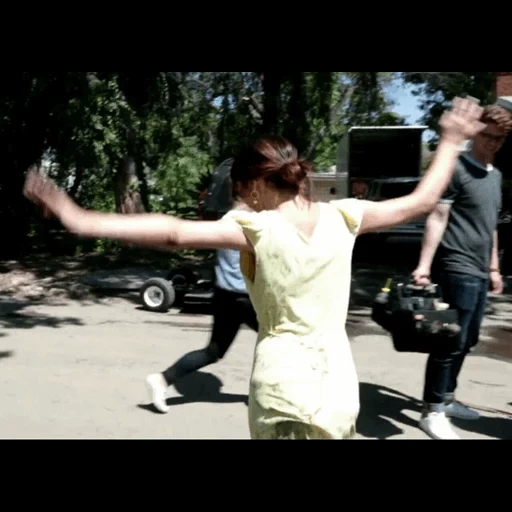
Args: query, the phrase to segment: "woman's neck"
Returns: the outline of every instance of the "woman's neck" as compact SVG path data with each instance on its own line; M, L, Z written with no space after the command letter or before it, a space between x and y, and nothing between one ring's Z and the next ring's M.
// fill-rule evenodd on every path
M276 210L287 209L291 207L294 207L298 209L307 209L312 204L309 200L301 194L276 191L271 190L262 195L259 205L262 210Z
M283 197L282 200L275 209L278 210L287 210L292 208L300 210L305 210L310 208L312 203L311 201L299 194L300 195L294 195L287 197Z

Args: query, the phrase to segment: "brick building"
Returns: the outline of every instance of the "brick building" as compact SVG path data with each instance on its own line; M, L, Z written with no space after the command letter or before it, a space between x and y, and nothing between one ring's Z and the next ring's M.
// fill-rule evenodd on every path
M496 90L495 92L498 102L504 106L512 110L512 72L496 72ZM502 172L505 180L512 180L512 136L509 136L504 146L497 156L496 161L496 165Z
M504 180L503 201L503 212L512 213L512 135L509 135L505 144L497 156L496 161L497 167L502 171ZM501 263L504 275L512 275L512 223L502 223L499 228L499 242L501 250L504 251ZM496 96L499 104L512 111L512 72L496 72Z
M512 98L512 72L496 72L496 95L498 98L502 97L506 98L507 97Z

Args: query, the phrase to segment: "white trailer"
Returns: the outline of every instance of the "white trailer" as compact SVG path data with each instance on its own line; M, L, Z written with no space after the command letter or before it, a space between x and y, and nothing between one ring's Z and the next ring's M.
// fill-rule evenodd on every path
M313 201L328 202L337 198L337 176L334 168L333 172L314 172L309 175L311 197Z
M336 194L338 198L353 197L352 188L355 181L361 181L370 184L374 179L416 177L421 176L423 165L423 133L429 128L425 126L366 126L350 128L340 142L338 149L336 172Z

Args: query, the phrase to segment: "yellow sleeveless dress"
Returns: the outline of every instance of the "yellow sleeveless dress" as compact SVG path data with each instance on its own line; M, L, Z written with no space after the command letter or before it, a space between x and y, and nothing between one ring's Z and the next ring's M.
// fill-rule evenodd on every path
M258 316L260 327L255 353L250 389L249 418L252 439L352 439L355 435L355 427L360 408L358 379L346 330L351 284L352 253L363 215L363 207L358 200L348 199L320 204L320 216L314 234L309 239L277 211L251 212L231 211L225 219L237 222L254 248L256 254L242 253L241 266L250 296Z

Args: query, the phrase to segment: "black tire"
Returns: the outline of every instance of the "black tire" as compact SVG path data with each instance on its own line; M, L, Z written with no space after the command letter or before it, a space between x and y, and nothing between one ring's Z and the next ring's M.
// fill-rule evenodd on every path
M176 301L176 293L171 283L165 279L159 278L154 278L147 281L141 289L140 295L142 303L145 309L152 312L167 313Z
M176 280L176 286L187 286L194 285L198 281L200 277L197 273L192 270L185 268L177 268L170 271L166 279L172 283Z

